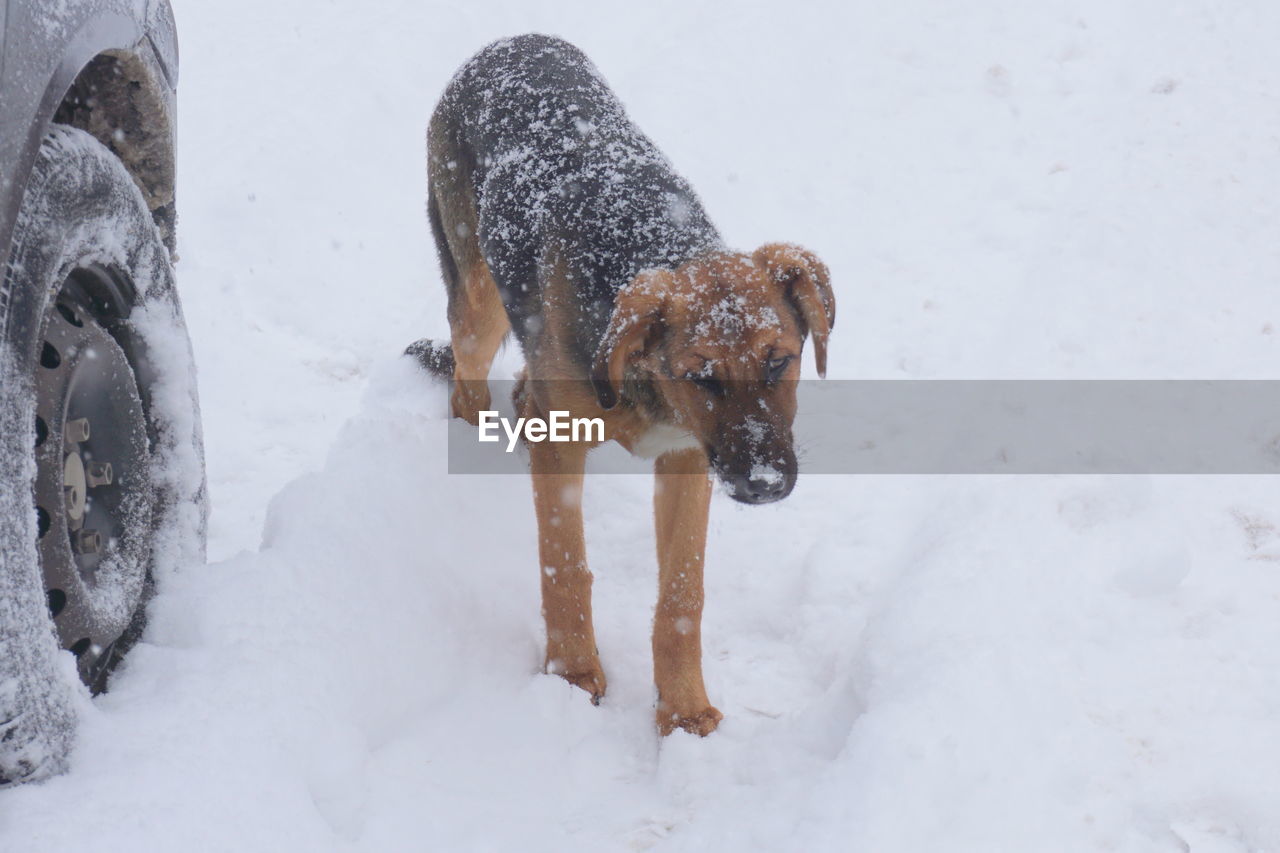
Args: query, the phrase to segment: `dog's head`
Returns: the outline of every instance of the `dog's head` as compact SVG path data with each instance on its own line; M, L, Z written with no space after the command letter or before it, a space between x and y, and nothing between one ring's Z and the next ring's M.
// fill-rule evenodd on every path
M812 337L819 376L825 376L827 343L836 313L828 269L815 255L797 246L770 243L750 255L721 253L696 259L676 268L645 271L619 292L613 314L594 361L591 378L601 408L614 407L627 383L638 383L644 390L637 393L702 444L715 471L736 501L765 504L788 496L798 475L792 433L801 355L806 336Z

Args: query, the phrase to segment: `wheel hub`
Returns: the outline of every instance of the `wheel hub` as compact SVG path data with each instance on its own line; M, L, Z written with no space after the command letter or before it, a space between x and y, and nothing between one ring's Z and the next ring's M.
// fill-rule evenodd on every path
M62 645L76 655L81 679L98 690L112 658L112 645L123 634L141 598L148 560L147 543L151 521L152 490L145 416L129 358L109 330L98 322L76 278L87 273L76 271L59 294L45 318L37 376L36 497L40 556L50 607Z

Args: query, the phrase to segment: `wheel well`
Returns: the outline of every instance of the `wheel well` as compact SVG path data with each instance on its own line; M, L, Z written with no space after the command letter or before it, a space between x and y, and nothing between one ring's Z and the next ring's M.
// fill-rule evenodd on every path
M157 76L157 71L136 55L126 51L106 51L90 61L71 84L52 120L89 132L118 157L139 187L170 251L174 249L174 161L172 116L167 88Z

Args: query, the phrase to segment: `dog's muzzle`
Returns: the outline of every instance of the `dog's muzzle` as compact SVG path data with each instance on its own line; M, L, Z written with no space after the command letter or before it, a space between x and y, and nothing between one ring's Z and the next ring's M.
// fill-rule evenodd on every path
M708 447L707 454L712 467L732 498L745 504L764 504L780 500L788 496L795 486L798 470L790 434L779 435L770 431L762 435L758 428L742 430L750 437L736 436L739 440L727 442L718 448Z

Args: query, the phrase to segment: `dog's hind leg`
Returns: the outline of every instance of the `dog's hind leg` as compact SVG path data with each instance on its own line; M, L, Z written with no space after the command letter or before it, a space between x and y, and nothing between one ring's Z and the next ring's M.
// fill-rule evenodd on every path
M457 264L453 255L453 248L445 232L436 191L430 187L428 194L427 209L430 226L436 246L447 295L451 302L454 292L460 288L460 278ZM452 379L455 369L455 362L451 345L428 339L421 339L408 346L403 354L413 358L432 375L445 379Z
M451 334L451 345L446 348L425 341L415 345L421 352L412 353L430 370L437 373L451 372L454 384L451 400L452 415L478 425L478 412L489 408L490 400L487 378L493 360L510 327L501 297L480 249L476 233L477 217L472 196L458 185L458 178L447 170L432 177L428 200L428 215L437 247L448 300L447 311Z
M599 659L593 627L591 602L592 576L587 566L581 503L587 445L579 443L528 442L538 528L542 602L547 635L545 666L547 672L557 674L591 694L593 703L598 703L606 689L606 679ZM526 396L528 402L520 414L526 417L538 414L531 400Z
M703 567L711 485L706 457L701 449L671 452L655 459L655 522L659 569L659 596L653 627L653 653L655 682L658 690L657 725L664 736L678 727L703 736L715 730L723 715L708 701L702 673L700 627L704 599Z
M496 286L485 263L479 259L462 270L462 287L450 292L449 311L452 345L454 387L451 397L452 414L474 425L478 424L479 412L490 407L490 394L487 382L489 371L497 351L510 329L509 321Z

